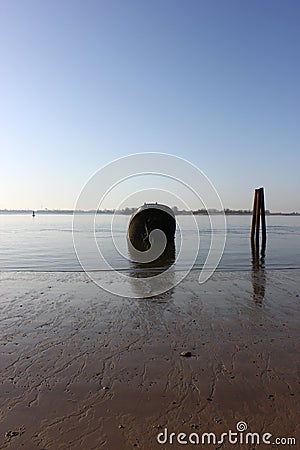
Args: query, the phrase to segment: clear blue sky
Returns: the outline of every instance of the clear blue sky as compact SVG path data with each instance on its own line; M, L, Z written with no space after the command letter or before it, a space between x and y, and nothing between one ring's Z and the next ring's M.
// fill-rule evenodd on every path
M226 208L251 208L253 188L263 185L266 189L267 207L272 210L300 211L300 53L300 3L296 0L253 0L141 1L113 0L83 1L69 0L57 1L1 0L0 5L0 49L1 53L0 92L1 147L0 208L73 208L81 187L96 170L113 159L132 153L149 151L170 153L188 159L204 171L217 188Z

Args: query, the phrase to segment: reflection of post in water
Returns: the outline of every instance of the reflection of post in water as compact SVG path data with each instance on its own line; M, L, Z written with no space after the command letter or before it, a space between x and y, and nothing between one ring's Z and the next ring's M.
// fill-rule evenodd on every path
M264 188L255 189L252 217L251 240L252 264L253 299L257 303L261 303L265 294L265 286L266 282L265 271L266 238L266 224L265 215L264 192ZM262 235L261 254L260 252L260 222L262 226Z
M259 245L258 247L253 243L251 241L252 261L252 274L253 296L254 303L261 304L264 298L265 294L266 279L265 272L265 242L261 250L261 254L259 254Z

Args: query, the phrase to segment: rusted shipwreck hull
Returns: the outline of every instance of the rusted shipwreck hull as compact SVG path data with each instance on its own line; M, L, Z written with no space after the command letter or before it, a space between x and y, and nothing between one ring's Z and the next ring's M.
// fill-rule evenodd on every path
M140 251L146 251L152 246L149 240L150 232L157 229L162 230L166 237L168 245L174 243L175 232L176 228L176 222L174 213L172 209L165 205L157 203L146 203L136 210L131 217L128 228L128 238L133 246Z

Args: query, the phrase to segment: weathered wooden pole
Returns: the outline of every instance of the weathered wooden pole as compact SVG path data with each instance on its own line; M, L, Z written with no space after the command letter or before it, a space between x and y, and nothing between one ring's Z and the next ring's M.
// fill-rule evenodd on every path
M257 251L257 248L255 244L254 240L251 240L251 247L252 261L252 265L253 269L257 269L259 264L259 255Z
M265 254L266 242L266 229L265 210L264 193L264 189L262 186L261 188L255 189L252 216L251 239L252 255L258 258L259 253L260 237L260 221L262 228L262 258Z
M252 219L251 236L251 242L255 243L254 242L255 233L256 223L256 216L257 198L257 189L255 189L254 193L254 197L252 213Z
M260 189L257 189L257 196L256 213L256 222L255 237L255 241L257 249L258 253L259 251L259 245L260 221L261 203L261 193Z
M255 303L261 304L265 294L265 280L264 269L265 261L266 239L266 227L265 212L264 193L264 189L263 187L255 189L253 206L252 217L251 240L252 264L253 295ZM261 257L260 254L260 222L261 220L262 234Z
M261 213L262 231L262 247L265 247L266 239L266 227L265 210L264 191L264 187L260 188L261 204Z

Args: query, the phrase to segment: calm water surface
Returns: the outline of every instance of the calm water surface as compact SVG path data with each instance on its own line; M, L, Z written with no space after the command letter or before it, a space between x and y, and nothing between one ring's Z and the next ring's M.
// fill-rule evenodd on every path
M72 215L37 215L34 219L29 215L0 215L0 270L36 270L41 271L82 270L74 250L72 234ZM265 263L266 268L300 268L300 217L270 216L267 219L267 247ZM114 239L117 250L111 238L111 227L112 215L98 215L96 219L95 237L102 253L113 268L126 270L130 268L126 238L126 232L130 216L114 216ZM223 270L239 270L251 268L251 256L249 236L251 216L227 216L227 236L225 250L218 269ZM74 232L79 236L82 243L82 247L86 249L85 259L89 262L89 269L101 270L106 267L99 262L98 255L89 252L89 242L95 236L87 228L88 218L83 214ZM211 235L208 218L204 216L195 216L200 232L200 248L193 268L200 268L204 263L210 243ZM194 248L197 238L193 218L189 216L181 217L182 235L186 248ZM176 231L176 252L180 247L180 232ZM175 267L179 269L190 262L187 257L187 261L181 261L180 266L175 261Z

